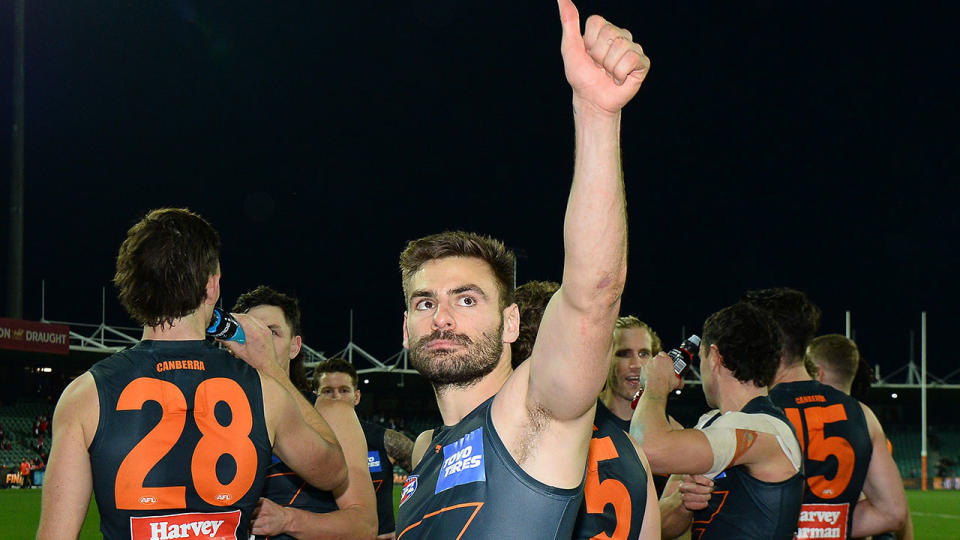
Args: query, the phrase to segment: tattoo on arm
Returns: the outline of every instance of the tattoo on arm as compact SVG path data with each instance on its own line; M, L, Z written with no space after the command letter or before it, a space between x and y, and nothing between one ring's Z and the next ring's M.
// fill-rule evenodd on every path
M411 460L411 456L414 444L409 438L394 430L390 429L386 429L384 433L384 442L387 453L392 462L408 472L412 471Z
M748 451L757 440L757 432L752 430L736 429L736 437L737 447L731 463L736 463L740 457Z

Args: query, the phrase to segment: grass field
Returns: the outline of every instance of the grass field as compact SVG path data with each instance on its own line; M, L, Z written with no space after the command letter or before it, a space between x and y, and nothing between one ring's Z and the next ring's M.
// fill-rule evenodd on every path
M924 492L911 490L907 492L910 507L913 515L916 540L960 540L960 491L932 491ZM27 490L11 489L0 491L0 538L5 540L28 539L34 536L39 519L41 489ZM99 539L99 518L97 514L95 504L91 501L91 508L79 538L84 539ZM394 501L396 507L399 500L399 486L395 486Z

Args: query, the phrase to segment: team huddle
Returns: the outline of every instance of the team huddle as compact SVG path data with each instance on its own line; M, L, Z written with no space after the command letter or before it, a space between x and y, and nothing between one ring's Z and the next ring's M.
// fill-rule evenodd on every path
M476 233L448 231L410 241L399 257L404 300L403 341L413 367L432 384L443 423L410 441L395 431L360 422L354 410L360 399L355 368L336 358L317 366L311 386L302 375L300 309L296 299L263 286L241 295L232 309L247 339L214 343L204 333L220 297L220 238L203 218L185 209L155 209L131 228L119 250L115 279L122 305L145 330L140 344L99 362L68 386L57 405L38 538L76 538L94 494L105 538L165 540L176 538L379 538L383 539L602 538L786 539L863 537L900 529L907 518L905 494L879 423L871 410L847 394L857 360L855 344L839 335L815 338L821 313L801 292L789 289L753 290L705 320L696 360L710 412L686 430L667 413L667 396L683 383L652 327L633 316L619 316L626 276L627 216L620 156L620 112L640 88L651 64L629 32L594 14L580 31L579 13L569 0L559 0L564 70L572 90L576 146L573 178L563 226L564 260L562 283L533 282L514 288L515 256L502 242ZM395 522L392 498L394 464L409 470ZM812 377L804 358L820 366Z

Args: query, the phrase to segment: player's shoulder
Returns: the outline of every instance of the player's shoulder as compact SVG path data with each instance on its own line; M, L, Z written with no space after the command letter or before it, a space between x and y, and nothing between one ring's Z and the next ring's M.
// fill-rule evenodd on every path
M413 467L416 467L422 459L433 440L434 433L435 429L426 429L417 436L411 455L411 462Z

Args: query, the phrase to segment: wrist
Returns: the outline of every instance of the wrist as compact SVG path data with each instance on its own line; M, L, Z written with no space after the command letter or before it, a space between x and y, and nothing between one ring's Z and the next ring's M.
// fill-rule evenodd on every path
M578 122L584 121L603 122L612 122L619 126L621 114L621 110L617 110L612 112L596 105L588 100L579 96L574 92L572 106L573 104L574 114Z

